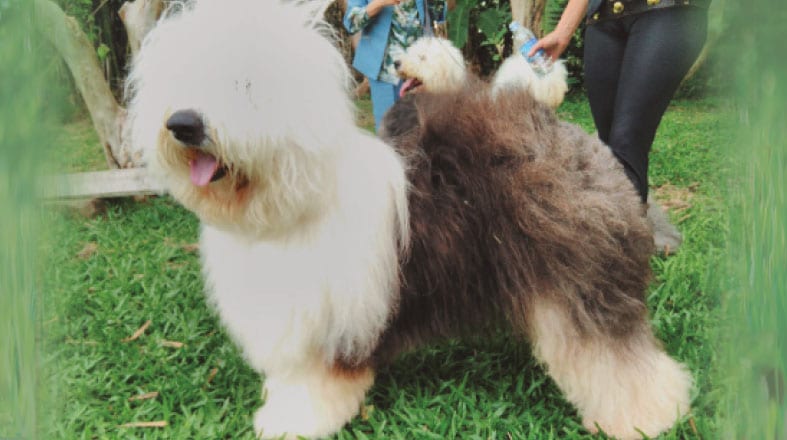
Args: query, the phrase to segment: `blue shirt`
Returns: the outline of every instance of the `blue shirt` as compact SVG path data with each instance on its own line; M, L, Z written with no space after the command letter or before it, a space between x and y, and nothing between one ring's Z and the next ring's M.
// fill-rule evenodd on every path
M356 48L353 63L353 67L367 77L377 80L382 70L393 20L394 7L389 6L382 9L376 16L372 17L363 29L360 40ZM353 34L353 24L350 12L359 7L365 8L372 0L349 0L347 10L343 21L344 27ZM422 0L415 0L421 27L425 24L424 4Z

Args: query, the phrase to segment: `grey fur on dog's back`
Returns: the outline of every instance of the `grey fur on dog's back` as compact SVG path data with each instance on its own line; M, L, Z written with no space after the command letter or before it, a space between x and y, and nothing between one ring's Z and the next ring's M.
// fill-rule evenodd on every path
M636 193L608 148L578 127L558 120L553 112L522 91L491 98L484 85L472 84L456 93L410 95L397 103L384 118L382 137L405 158L411 190L409 198L412 237L409 256L402 269L404 280L398 310L378 350L378 359L386 359L401 350L433 338L455 334L489 321L490 314L506 318L518 329L528 331L525 319L532 300L543 297L563 306L582 332L618 336L641 330L647 314L644 295L650 275L649 262L653 243Z

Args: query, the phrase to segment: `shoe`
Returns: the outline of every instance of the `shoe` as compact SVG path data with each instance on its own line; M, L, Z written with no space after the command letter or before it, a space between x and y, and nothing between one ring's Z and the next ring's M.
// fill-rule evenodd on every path
M653 231L654 242L657 253L667 256L676 252L682 243L682 235L674 225L670 223L667 214L661 206L649 195L647 201L647 219Z

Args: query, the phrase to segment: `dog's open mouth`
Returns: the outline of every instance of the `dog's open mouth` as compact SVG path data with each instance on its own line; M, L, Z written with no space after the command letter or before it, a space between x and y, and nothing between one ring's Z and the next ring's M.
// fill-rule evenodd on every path
M405 94L409 93L413 93L423 86L422 81L417 78L407 78L402 85L400 89L399 96L400 98L405 96Z
M210 183L220 179L227 174L227 167L220 162L216 157L211 154L195 148L189 150L189 158L190 180L195 186L204 187Z

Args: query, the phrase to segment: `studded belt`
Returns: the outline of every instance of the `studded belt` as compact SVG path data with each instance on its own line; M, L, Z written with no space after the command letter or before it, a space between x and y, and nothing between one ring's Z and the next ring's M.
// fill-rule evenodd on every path
M694 6L707 8L711 0L603 0L598 10L587 18L587 24L593 24L601 21L620 18L653 10L681 6Z

